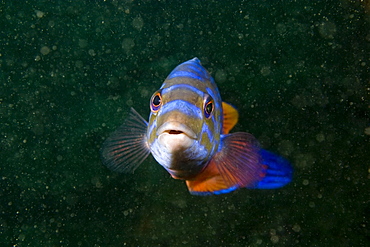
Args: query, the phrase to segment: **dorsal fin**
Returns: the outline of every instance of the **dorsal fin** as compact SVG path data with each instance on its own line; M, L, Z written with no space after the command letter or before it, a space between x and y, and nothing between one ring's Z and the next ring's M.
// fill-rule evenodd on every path
M223 114L223 127L222 134L228 134L231 129L235 126L238 121L238 119L239 115L237 110L231 105L225 102L222 102Z

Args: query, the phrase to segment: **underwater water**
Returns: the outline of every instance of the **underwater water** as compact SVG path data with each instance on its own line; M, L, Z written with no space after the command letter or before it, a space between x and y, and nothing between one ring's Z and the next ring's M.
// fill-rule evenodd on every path
M301 0L226 1L113 0L27 1L1 1L0 6L0 121L0 184L0 246L370 246L370 166L369 123L370 7L367 1L344 0L328 1ZM176 65L197 56L216 79L223 100L236 106L241 117L234 131L247 131L257 137L262 147L281 154L293 163L294 179L287 187L276 190L253 190L241 189L228 194L204 197L190 195L183 181L173 179L151 156L132 174L116 174L102 165L99 155L99 149L105 138L121 124L132 106L146 118L149 114L149 98Z

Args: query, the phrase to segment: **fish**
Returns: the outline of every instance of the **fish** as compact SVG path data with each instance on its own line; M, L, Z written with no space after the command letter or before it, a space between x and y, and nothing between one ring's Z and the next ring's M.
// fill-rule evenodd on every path
M100 150L102 163L114 172L131 173L151 154L158 163L175 179L184 180L190 193L201 196L225 194L241 188L256 189L276 189L287 185L292 179L293 169L291 163L281 156L260 147L258 140L251 133L241 132L230 133L230 130L238 123L239 111L232 105L222 101L218 88L212 76L202 65L199 59L195 57L178 65L167 77L160 88L152 95L149 103L150 113L148 122L132 107L128 116L122 125L105 140Z

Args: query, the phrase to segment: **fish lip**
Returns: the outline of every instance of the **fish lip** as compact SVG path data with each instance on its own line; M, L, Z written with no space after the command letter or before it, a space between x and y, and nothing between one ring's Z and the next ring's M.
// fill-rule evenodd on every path
M165 133L172 134L183 134L187 136L192 139L197 139L197 136L193 130L184 124L176 121L171 121L163 124L158 128L157 133L158 136ZM178 133L170 133L172 132L180 132Z

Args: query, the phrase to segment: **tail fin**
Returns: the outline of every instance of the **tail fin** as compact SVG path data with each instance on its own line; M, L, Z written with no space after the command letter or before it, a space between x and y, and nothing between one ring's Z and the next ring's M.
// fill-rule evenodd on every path
M265 176L262 180L252 187L248 188L261 189L276 189L284 186L289 183L292 179L293 169L289 161L284 158L266 150L262 149L259 152L262 158L262 164L266 166Z

